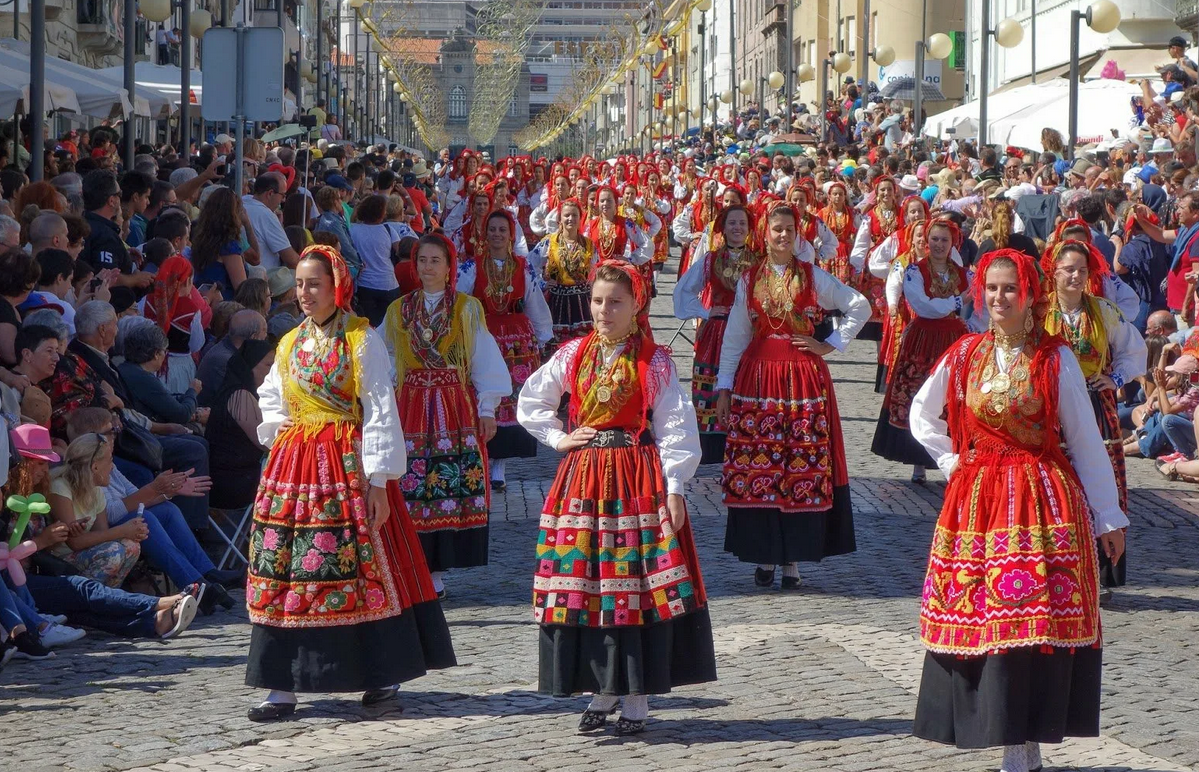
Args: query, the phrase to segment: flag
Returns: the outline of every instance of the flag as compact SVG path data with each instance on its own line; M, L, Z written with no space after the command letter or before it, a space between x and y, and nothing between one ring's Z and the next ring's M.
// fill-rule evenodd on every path
M663 51L669 50L669 45L667 41L663 35L657 34L653 38L658 47Z
M655 109L662 109L665 104L665 94L661 93L656 93L654 96L654 105Z
M657 62L653 67L652 74L654 79L660 80L665 77L667 70L667 64L665 60Z

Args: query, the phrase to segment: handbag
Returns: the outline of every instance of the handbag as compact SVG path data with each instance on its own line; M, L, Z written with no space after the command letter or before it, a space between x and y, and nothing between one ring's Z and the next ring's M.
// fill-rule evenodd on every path
M128 461L136 463L147 468L155 474L163 470L163 452L161 444L149 430L130 422L123 422L123 428L116 438L115 454Z

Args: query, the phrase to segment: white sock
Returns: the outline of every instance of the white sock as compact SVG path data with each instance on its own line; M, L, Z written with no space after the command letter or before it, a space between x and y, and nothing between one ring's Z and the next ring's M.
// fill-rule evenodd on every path
M444 584L443 579L445 572L441 571L435 571L430 574L435 591L439 593L444 590Z
M772 572L775 570L776 566L772 564L759 564L758 568L763 571L768 571Z
M590 711L606 713L611 712L617 705L620 699L618 696L610 695L594 694L586 710Z
M490 479L494 481L505 482L505 460L492 460L490 463Z
M621 713L621 717L633 721L643 721L647 719L648 715L648 695L628 695L623 698L623 704Z
M1003 760L1000 772L1029 772L1028 759L1024 744L1018 745L1005 746L1004 751Z
M925 466L921 465L913 465L913 470L912 475L915 477L924 477L926 472Z
M1035 742L1026 742L1025 745L1028 769L1031 770L1044 766L1043 765L1039 743Z
M783 577L799 578L798 564L794 562L783 565Z
M265 702L273 704L297 704L297 699L294 692L287 691L271 690L267 696Z

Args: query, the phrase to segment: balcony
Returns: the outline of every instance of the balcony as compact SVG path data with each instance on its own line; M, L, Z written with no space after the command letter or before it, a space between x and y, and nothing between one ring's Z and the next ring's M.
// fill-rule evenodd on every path
M1175 20L1178 26L1187 30L1194 29L1199 23L1199 0L1176 0L1175 7Z
M124 36L123 21L119 14L124 7L118 4L101 0L78 0L77 11L77 38L79 46L97 56L114 55L123 52ZM49 20L49 6L47 16Z
M787 21L787 6L785 2L776 2L770 6L766 10L762 32L764 36L769 36L773 34L784 34Z

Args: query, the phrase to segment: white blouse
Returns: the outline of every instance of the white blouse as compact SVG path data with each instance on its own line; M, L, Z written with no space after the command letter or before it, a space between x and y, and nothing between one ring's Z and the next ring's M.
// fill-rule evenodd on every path
M531 261L526 261L526 274L524 298L524 312L532 324L535 336L539 344L543 345L553 339L553 321L544 293L544 284L534 271ZM473 295L477 267L474 260L466 260L460 266L456 286L458 291ZM496 260L498 265L503 261Z
M674 316L680 320L697 319L708 319L710 315L710 310L704 307L701 297L707 281L707 253L697 253L696 258L691 260L687 270L676 284L672 294Z
M1104 299L1098 299L1107 336L1111 374L1119 386L1145 374L1147 362L1147 347L1143 337L1129 321L1120 314L1114 304Z
M848 344L860 331L871 315L871 304L862 294L847 286L819 267L813 266L812 272L818 304L825 310L840 310L842 315L839 320L833 319L835 329L824 342L839 351L844 351ZM723 339L716 385L717 390L732 390L737 369L743 354L754 334L748 310L747 299L749 277L747 273L738 283L735 302L730 312ZM770 267L780 276L787 266L770 263Z
M645 385L652 412L652 430L661 460L668 493L683 494L685 485L693 476L699 464L701 452L697 422L690 396L679 384L674 364L665 348L658 347L647 370L651 382ZM569 365L585 339L575 339L560 348L549 361L527 379L520 393L517 406L517 421L537 440L554 449L567 435L557 415L562 396L569 391L567 376ZM609 364L623 348L623 344L605 353L605 363Z
M1060 423L1067 456L1079 478L1095 517L1097 534L1108 533L1130 525L1124 512L1120 510L1114 473L1100 434L1082 373L1072 351L1063 345L1059 350L1058 402ZM948 480L957 465L958 455L953 452L953 443L948 434L948 423L941 417L945 408L949 377L946 361L942 360L913 399L909 416L911 434L928 451ZM995 353L997 366L1006 371L1010 363L997 347Z
M365 332L365 343L362 351L353 353L359 360L360 376L358 397L363 409L361 459L363 471L373 487L385 487L387 480L397 480L407 472L407 464L404 435L401 427L395 395L393 361L380 334L369 326ZM258 390L262 421L258 428L260 444L269 448L273 443L284 420L289 417L289 408L283 397L283 387L279 367L288 363L276 360L265 380Z

